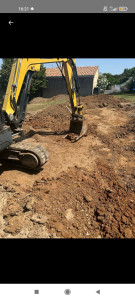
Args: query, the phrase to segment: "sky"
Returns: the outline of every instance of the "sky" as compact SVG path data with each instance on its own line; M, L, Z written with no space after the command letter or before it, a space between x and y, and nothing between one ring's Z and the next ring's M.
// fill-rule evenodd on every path
M84 58L78 59L77 57L76 62L77 67L90 66L99 66L99 72L104 73L111 73L112 75L124 73L123 72L126 67L127 69L135 67L135 58L123 59L107 59L98 58L92 59L88 58ZM55 64L47 64L45 65L47 68L56 67L58 66ZM1 58L0 61L0 67L1 69L2 60Z
M124 73L123 72L126 67L127 69L135 67L135 58L133 59L100 59L96 58L98 59L76 59L76 63L78 67L85 66L99 66L99 72L104 73L111 73L112 75Z
M111 73L112 75L119 74L123 73L124 69L127 68L129 69L135 67L135 58L133 59L101 59L97 58L93 59L87 58L88 59L84 58L79 59L76 59L76 63L77 67L90 66L99 66L99 72L104 73ZM46 64L46 67L50 68L51 67L56 67L56 64Z

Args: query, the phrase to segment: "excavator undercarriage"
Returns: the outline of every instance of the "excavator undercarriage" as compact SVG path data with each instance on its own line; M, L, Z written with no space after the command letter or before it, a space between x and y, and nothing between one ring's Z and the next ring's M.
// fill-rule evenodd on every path
M12 134L11 130L9 126L3 126L3 128L1 122L0 139L0 159L3 160L7 160L16 164L16 166L22 166L28 169L32 169L35 170L41 168L41 166L47 162L49 158L49 155L47 151L42 145L38 145L33 143L29 143L23 139L23 136L20 137L16 139L16 134Z
M30 169L36 170L38 169L48 161L49 157L49 155L46 149L41 145L35 145L35 144L22 141L23 142L18 142L15 144L13 144L5 150L1 152L1 159L7 160L7 159L15 163L16 166L21 166L25 168Z

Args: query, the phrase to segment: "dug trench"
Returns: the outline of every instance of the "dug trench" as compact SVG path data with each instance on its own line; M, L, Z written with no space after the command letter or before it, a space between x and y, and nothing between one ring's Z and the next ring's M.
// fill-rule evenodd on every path
M0 178L0 192L1 196L0 211L0 235L3 239L7 237L14 238L135 238L135 160L134 156L135 152L134 136L135 132L135 104L129 103L124 99L119 99L111 95L95 95L81 98L84 108L84 116L88 124L88 131L87 135L74 144L63 138L69 128L70 113L66 108L68 104L68 96L60 95L54 99L62 99L67 97L66 103L48 107L35 113L28 113L23 127L28 141L41 144L48 150L50 157L48 162L44 165L40 171L36 173L20 169L16 169L15 166L5 163L0 166L1 177Z

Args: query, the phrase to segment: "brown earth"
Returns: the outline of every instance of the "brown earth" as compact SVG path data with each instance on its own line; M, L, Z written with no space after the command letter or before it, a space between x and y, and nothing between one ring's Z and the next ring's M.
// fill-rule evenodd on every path
M135 104L127 102L124 98L120 100L111 95L94 95L96 96L80 97L84 106L84 115L88 125L88 135L75 143L63 138L69 128L69 122L70 114L65 107L68 103L49 107L34 114L28 114L25 122L23 126L25 132L28 136L28 141L41 144L48 150L50 156L49 160L42 168L39 173L17 168L13 165L5 163L0 165L0 193L1 197L0 210L0 237L21 238L135 238L135 142ZM66 97L61 95L59 99Z

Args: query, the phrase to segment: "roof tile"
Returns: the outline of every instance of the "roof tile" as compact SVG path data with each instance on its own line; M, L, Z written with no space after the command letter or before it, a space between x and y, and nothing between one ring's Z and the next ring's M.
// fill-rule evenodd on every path
M77 67L77 70L78 76L86 76L95 75L98 69L98 66L88 66L84 67ZM59 68L46 68L46 76L49 77L60 77L62 76L60 71Z

